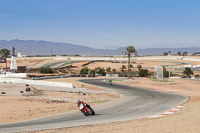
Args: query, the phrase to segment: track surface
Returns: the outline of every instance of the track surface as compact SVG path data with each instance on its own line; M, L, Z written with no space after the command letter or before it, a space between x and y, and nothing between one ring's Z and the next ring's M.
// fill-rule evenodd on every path
M111 122L129 120L160 114L169 110L187 101L189 97L185 96L179 95L150 90L134 87L116 84L114 84L111 86L106 82L102 80L97 79L93 80L82 80L82 82L100 86L105 88L110 89L120 94L122 97L116 100L103 104L93 107L97 115L91 116L86 117L78 111L74 111L54 116L48 117L32 120L22 122L6 124L4 125L0 125L0 132L4 133L8 132L30 131L35 130L50 129L68 127L95 124Z
M44 65L43 66L43 67L48 66L51 68L59 68L67 64L71 64L76 63L81 61L60 61L58 62L49 63Z

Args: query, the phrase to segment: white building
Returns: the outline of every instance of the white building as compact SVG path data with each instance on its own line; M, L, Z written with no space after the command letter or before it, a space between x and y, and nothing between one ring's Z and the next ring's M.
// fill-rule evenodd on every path
M200 65L184 65L185 68L200 68Z
M17 68L16 57L12 56L11 58L11 62L10 69L13 70L17 70Z
M17 55L18 58L22 58L27 56L21 53L22 52L18 52Z

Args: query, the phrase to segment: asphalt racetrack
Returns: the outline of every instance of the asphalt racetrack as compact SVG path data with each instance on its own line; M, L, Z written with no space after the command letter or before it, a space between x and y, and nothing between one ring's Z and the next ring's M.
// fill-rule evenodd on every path
M47 129L51 129L69 127L96 124L112 122L129 120L156 115L163 113L179 105L180 105L188 100L187 96L178 95L174 94L140 88L128 86L124 85L114 84L110 87L109 83L104 80L100 79L92 79L88 80L81 80L81 82L99 86L117 92L122 96L120 98L103 104L92 107L95 110L96 114L95 116L85 116L77 109L77 111L73 111L61 114L55 116L51 116L27 121L0 125L0 132L3 133L10 132L29 131Z

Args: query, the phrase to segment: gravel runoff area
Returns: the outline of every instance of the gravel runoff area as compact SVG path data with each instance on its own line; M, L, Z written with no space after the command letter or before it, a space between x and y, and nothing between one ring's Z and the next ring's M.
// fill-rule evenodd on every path
M173 114L166 116L157 118L141 119L134 120L121 122L102 124L89 126L85 126L66 128L59 129L53 130L48 130L29 132L30 133L56 133L54 132L64 133L68 132L73 133L92 132L97 133L101 132L102 133L119 133L126 132L130 133L134 132L139 133L164 133L162 132L169 133L199 133L200 131L200 110L199 112L200 104L200 90L199 86L200 82L199 80L188 80L180 79L178 80L174 79L170 79L170 82L156 82L146 78L136 78L136 79L120 81L113 81L123 84L137 86L152 89L167 91L167 92L181 94L190 96L190 100L186 103L182 105L185 107L181 110Z
M119 97L118 93L117 95L102 89L95 86L86 85L79 82L77 82L78 78L67 78L65 79L54 79L54 81L67 82L72 82L75 87L74 90L69 88L54 87L38 86L29 86L31 90L30 93L24 90L28 87L24 84L1 83L0 84L0 120L0 124L6 124L6 123L22 121L47 116L58 114L73 110L77 110L77 105L76 103L78 99L88 102L92 105L91 106L109 101Z

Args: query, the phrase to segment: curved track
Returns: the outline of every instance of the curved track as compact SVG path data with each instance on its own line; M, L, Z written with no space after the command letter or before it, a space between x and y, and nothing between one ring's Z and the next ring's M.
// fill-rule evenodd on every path
M85 125L112 122L120 121L129 120L155 115L165 112L187 101L189 97L185 96L179 95L150 90L134 87L116 84L114 84L111 86L106 82L102 80L98 79L92 80L82 80L82 82L99 86L110 89L119 93L122 97L116 100L103 104L93 107L97 115L93 116L86 117L78 111L74 111L54 116L48 117L32 120L22 122L6 124L4 125L0 125L0 132L13 132L26 131L46 129L50 129L68 127Z
M48 66L51 68L59 68L63 66L69 64L71 64L76 63L81 61L60 61L56 62L50 63L43 65L43 67Z

